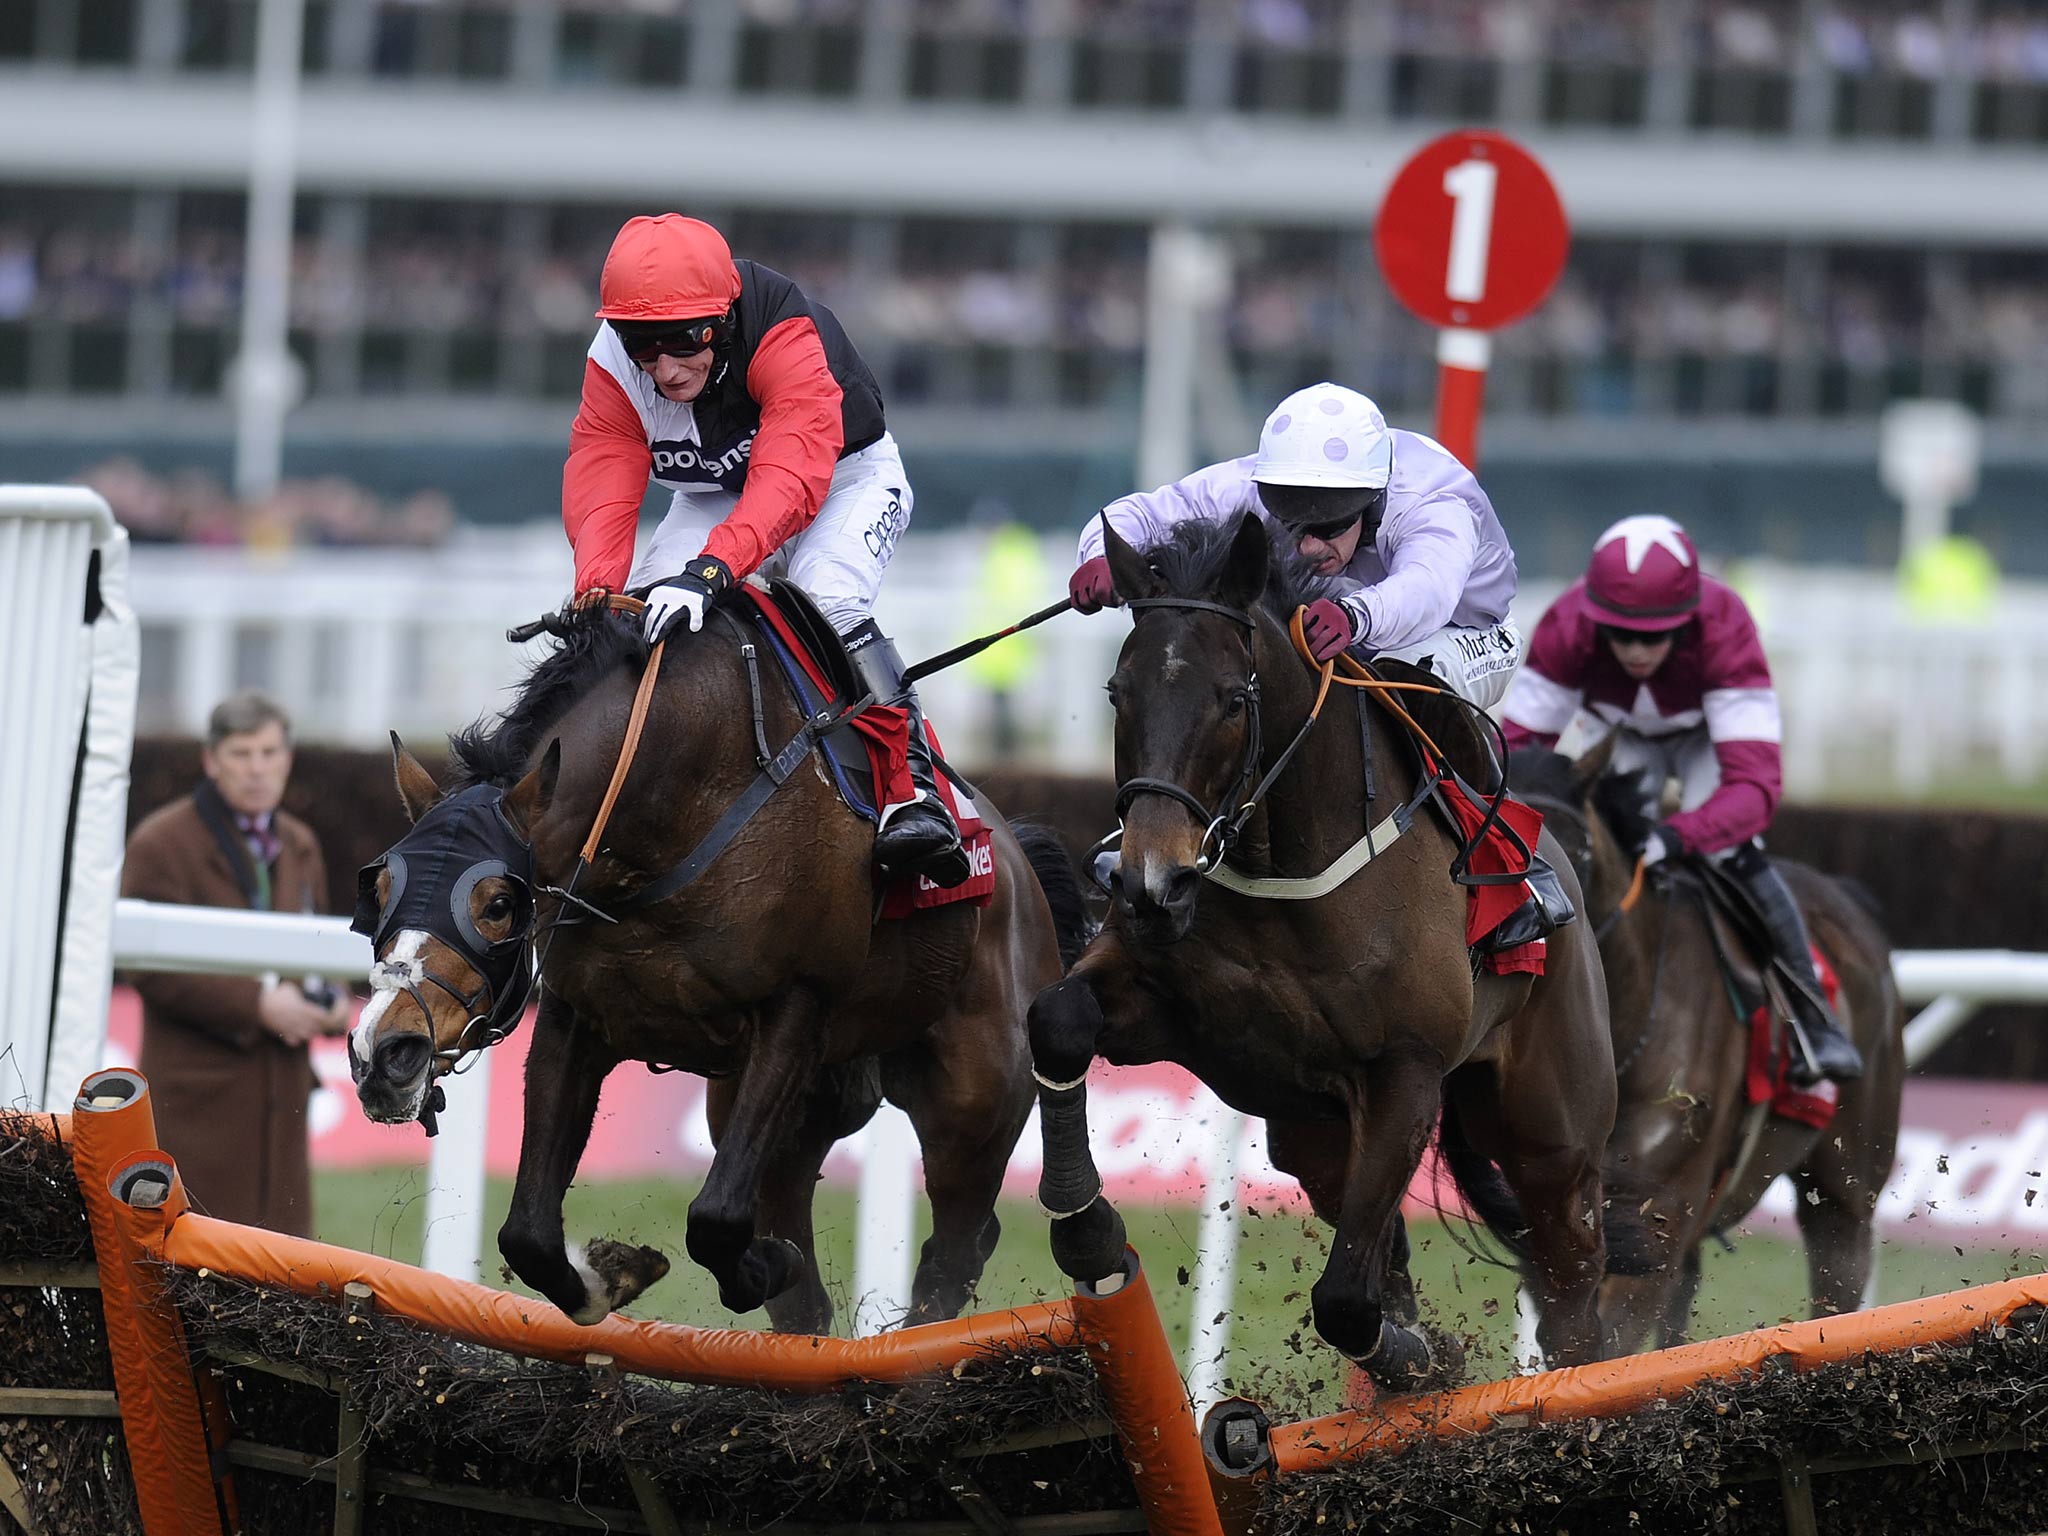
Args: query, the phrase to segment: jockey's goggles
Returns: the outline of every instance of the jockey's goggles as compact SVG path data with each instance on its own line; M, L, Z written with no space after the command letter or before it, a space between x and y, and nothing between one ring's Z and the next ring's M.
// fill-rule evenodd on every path
M1652 647L1674 638L1672 630L1641 630L1601 623L1597 627L1601 637L1609 643L1647 648Z
M663 356L693 357L707 350L724 346L730 337L731 327L729 315L673 322L610 321L631 361L638 365L650 365Z
M1384 511L1387 495L1385 487L1366 492L1364 501L1355 511L1345 516L1312 523L1286 521L1284 525L1296 539L1312 538L1325 543L1333 542L1364 522L1377 523Z

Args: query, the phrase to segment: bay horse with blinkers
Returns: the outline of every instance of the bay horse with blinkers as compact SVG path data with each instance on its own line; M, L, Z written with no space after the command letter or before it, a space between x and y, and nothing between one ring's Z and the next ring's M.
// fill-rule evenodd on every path
M365 873L357 921L374 939L373 995L350 1039L358 1096L372 1120L404 1122L430 1107L434 1076L517 1024L538 950L540 1003L527 1062L518 1178L498 1245L514 1272L574 1319L595 1323L667 1271L661 1254L606 1240L579 1254L565 1244L562 1201L586 1142L606 1075L623 1061L680 1068L706 1076L715 1159L687 1213L686 1246L736 1313L765 1304L777 1329L826 1333L833 1309L816 1268L811 1207L821 1165L833 1142L865 1125L884 1095L907 1111L922 1148L934 1229L915 1272L910 1321L950 1318L963 1307L998 1237L994 1203L1033 1096L1024 1018L1031 997L1059 976L1086 923L1075 873L1049 831L1007 827L982 803L994 832L995 890L987 906L956 902L878 923L871 826L844 804L789 690L760 684L759 634L721 608L701 633L678 633L664 645L641 736L594 858L568 889L619 757L648 653L635 624L611 614L571 623L496 727L476 726L454 739L455 782L446 792L393 736L396 782L414 831ZM772 758L782 775L735 832L726 814L761 786ZM691 880L672 878L720 837L730 837Z

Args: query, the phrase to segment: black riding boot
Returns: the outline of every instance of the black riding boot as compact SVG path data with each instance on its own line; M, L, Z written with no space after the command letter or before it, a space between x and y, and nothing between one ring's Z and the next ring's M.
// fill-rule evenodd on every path
M1809 936L1796 902L1785 881L1760 847L1750 842L1726 859L1723 868L1740 882L1767 925L1772 944L1797 983L1788 988L1798 1029L1808 1050L1794 1051L1788 1073L1793 1082L1806 1086L1825 1078L1845 1083L1861 1076L1865 1067L1856 1045L1843 1033L1826 1002L1812 959Z
M908 767L917 796L914 800L883 808L875 845L875 861L891 873L916 872L943 889L958 886L968 878L970 871L958 827L938 793L924 718L914 690L903 682L903 665L895 646L870 618L843 637L864 686L878 703L904 706L909 714Z

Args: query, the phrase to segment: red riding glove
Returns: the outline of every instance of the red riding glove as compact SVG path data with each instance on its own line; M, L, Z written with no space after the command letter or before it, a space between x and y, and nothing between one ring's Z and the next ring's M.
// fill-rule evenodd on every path
M1356 641L1353 618L1349 610L1335 601L1325 598L1308 605L1304 614L1304 635L1311 655L1319 662L1330 661L1347 651Z
M1069 594L1074 611L1085 614L1096 612L1106 605L1118 605L1107 556L1097 556L1087 561L1074 571L1069 581Z

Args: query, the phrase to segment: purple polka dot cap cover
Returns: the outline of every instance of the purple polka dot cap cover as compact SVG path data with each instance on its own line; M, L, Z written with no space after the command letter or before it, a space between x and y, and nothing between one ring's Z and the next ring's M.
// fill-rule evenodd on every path
M1392 464L1392 440L1383 414L1372 400L1356 391L1326 381L1294 393L1280 402L1264 424L1252 477L1261 483L1323 487L1382 488L1389 483Z

